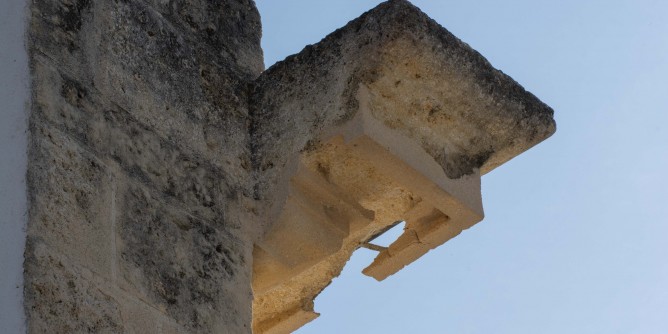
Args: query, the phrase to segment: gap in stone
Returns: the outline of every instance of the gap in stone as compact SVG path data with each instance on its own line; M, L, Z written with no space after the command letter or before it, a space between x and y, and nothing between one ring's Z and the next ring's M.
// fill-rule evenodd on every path
M369 265L378 254L378 252L364 248L358 248L352 255L346 264L339 276L333 278L332 283L317 296L314 301L316 311L321 314L317 321L308 323L293 333L296 334L305 334L322 333L324 328L328 326L333 326L340 321L340 311L341 305L350 305L348 306L361 311L353 313L360 318L347 318L347 321L354 321L361 322L365 321L366 314L361 310L367 310L373 308L375 301L362 298L379 294L379 291L383 289L382 285L372 278L362 274L362 270ZM394 232L402 230L397 226L393 228Z
M373 239L369 241L369 243L380 246L385 247L389 247L390 244L397 240L404 230L405 225L405 221L401 221Z

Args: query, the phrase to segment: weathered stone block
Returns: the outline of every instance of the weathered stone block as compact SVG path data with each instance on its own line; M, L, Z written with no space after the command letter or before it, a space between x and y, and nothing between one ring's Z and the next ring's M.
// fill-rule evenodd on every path
M208 219L226 222L232 226L239 225L225 215L226 210L234 204L245 191L241 181L245 180L245 175L228 175L223 169L196 155L183 153L182 149L167 138L161 137L150 127L137 121L133 116L124 110L106 101L97 91L86 89L82 83L63 74L49 64L48 58L36 57L34 64L35 71L42 79L36 85L35 90L38 97L36 104L36 113L66 133L70 134L82 145L102 159L116 162L122 171L131 176L135 182L145 183L161 192L177 205L197 215Z
M93 32L96 28L93 21L93 6L96 1L84 0L65 0L63 1L31 1L30 12L30 38L28 39L30 52L34 55L38 54L47 57L60 67L66 69L74 76L81 78L87 78L91 67L97 65L90 61L91 47L97 44Z
M141 334L174 334L187 332L184 328L178 324L166 314L138 298L128 294L124 291L120 292L116 291L117 299L120 305L124 328L124 333Z
M479 54L406 1L394 0L382 4L315 44L271 67L257 79L251 106L255 121L253 130L254 164L263 173L258 192L267 191L282 176L281 171L296 154L338 131L362 110L367 110L373 118L386 128L414 141L438 163L450 179L457 179L478 170L483 174L541 141L555 131L552 109L525 90L511 78L494 68Z
M63 256L34 237L29 236L25 256L26 287L25 300L26 312L28 316L28 333L121 333L126 330L121 315L119 304L115 298L105 293L91 281L92 274L86 270L72 264Z
M180 30L195 38L209 48L218 52L216 63L238 64L244 72L255 78L264 68L260 44L261 34L261 26L259 13L252 0L202 1L195 1L187 2L171 0L166 1L158 0L145 0Z
M60 71L90 91L97 90L109 101L128 111L141 122L151 127L163 137L168 138L184 149L191 150L238 177L244 178L249 167L248 134L249 122L245 95L247 82L260 73L256 65L240 65L240 60L228 55L221 55L201 36L193 35L181 25L174 25L151 7L141 1L111 1L93 2L86 0L37 3L32 7L32 36L30 46L33 55L47 57ZM234 49L245 54L251 62L261 61L258 36L250 36L240 37L238 42L258 39L257 47L253 46L255 42L249 43L247 48ZM204 21L211 20L223 25L220 29L236 28L246 31L253 25L252 20L246 23L227 26L230 22L210 12ZM248 4L230 2L230 17L253 16ZM190 2L188 6L174 5L183 11L196 5ZM226 38L238 38L233 35L221 33ZM192 19L196 15L184 14ZM202 23L209 26L213 23Z
M244 326L250 322L250 303L252 296L248 283L250 279L248 244L232 235L215 222L209 222L175 208L165 203L144 187L128 183L119 196L117 231L118 235L119 271L124 289L137 294L175 319L181 324L193 330L242 333L248 331ZM249 305L246 310L241 305Z
M354 250L365 245L381 252L365 273L381 280L482 219L480 191L480 176L549 136L555 130L552 110L406 1L391 0L263 73L259 17L252 0L209 1L143 0L62 0L31 3L29 42L34 87L29 170L30 215L29 226L30 247L26 253L26 303L32 332L205 332L249 333L252 321L257 333L286 333L315 318L312 300L341 270ZM373 246L368 242L404 218L407 222L404 234L388 248ZM252 265L256 280L254 301L250 287Z
M75 263L84 266L105 277L111 277L113 249L112 206L114 187L114 176L105 164L65 134L33 117L31 129L33 136L30 152L30 161L41 163L33 165L28 174L28 183L31 205L28 235L42 240L51 247L71 257Z
M253 216L254 203L246 198L251 187L247 98L247 85L262 69L259 16L252 1L191 1L187 3L133 0L120 1L65 0L52 2L34 2L31 6L30 47L34 94L31 136L33 143L30 163L31 187L30 232L77 264L107 278L105 292L117 299L127 327L117 331L142 332L140 320L128 316L153 307L169 321L150 311L161 332L228 332L241 333L250 331L251 303L250 279L251 241L239 237L241 226L246 236L257 235L254 226L243 219ZM53 262L44 262L34 268L36 276L52 271ZM147 304L142 304L114 287L117 278L121 286ZM137 189L147 192L150 199L138 205ZM49 308L57 305L55 300L41 299Z
M258 280L254 310L255 327L314 298L339 272L354 250L399 221L409 219L403 235L387 249L380 248L380 255L364 272L380 280L385 278L481 220L483 216L480 188L481 176L550 136L555 130L552 110L509 77L494 68L480 55L405 0L390 0L373 9L315 44L271 67L256 80L250 100L252 161L257 181L254 196L263 203L264 240L258 242L258 262L280 270L277 276L262 268L256 268ZM336 233L321 233L321 223L293 214L295 197L291 185L302 176L298 165L303 164L335 186L344 190L365 209L374 211L374 219L357 232L341 236ZM316 250L312 243L329 247L324 251ZM303 267L281 258L299 259ZM322 203L312 205L314 212Z
M183 148L201 156L205 156L214 164L230 169L229 173L243 178L243 171L239 165L248 158L248 121L245 94L247 82L242 79L246 77L234 63L229 62L215 63L216 52L202 44L195 43L186 33L179 31L154 10L140 1L104 2L97 4L95 10L99 19L96 23L100 30L98 51L95 55L94 83L103 95L126 110L141 122L149 126L162 137L169 138Z

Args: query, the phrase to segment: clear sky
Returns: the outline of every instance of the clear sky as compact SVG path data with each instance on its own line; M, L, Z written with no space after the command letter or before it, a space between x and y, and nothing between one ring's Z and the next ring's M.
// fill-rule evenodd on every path
M483 177L483 199L486 215L485 220L381 283L361 274L361 270L372 261L375 252L358 250L342 274L316 300L316 310L323 315L297 332L301 334L353 333L668 333L668 0L603 1L499 0L461 1L417 0L413 3L554 109L558 133L544 142ZM325 35L381 2L368 0L256 0L263 19L265 61L267 66L320 40Z

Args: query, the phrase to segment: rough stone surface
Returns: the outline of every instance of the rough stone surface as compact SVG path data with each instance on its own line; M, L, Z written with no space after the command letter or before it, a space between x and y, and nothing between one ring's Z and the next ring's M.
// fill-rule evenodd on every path
M111 278L112 258L111 259L113 234L111 222L113 176L105 165L57 130L44 126L32 128L33 134L39 134L39 140L34 139L31 159L38 159L49 163L31 168L29 176L29 188L41 190L31 192L31 219L28 231L29 236L37 236L54 248L65 254L78 254L72 257L75 262L92 270L103 276Z
M122 332L124 327L118 302L90 281L91 274L84 269L73 265L63 256L50 249L42 242L35 238L29 238L26 250L25 271L31 275L26 275L26 299L39 302L26 305L29 318L28 331L32 333L118 333Z
M244 245L239 240L219 226L160 202L142 186L129 186L119 194L118 210L123 213L118 217L119 276L124 288L135 293L189 328L198 331L224 332L230 328L243 329L243 321L250 318L250 308L227 308L231 305L242 305L250 300L250 293L245 294L234 281L249 282L250 276L244 269L250 260Z
M27 178L29 199L28 244L25 254L25 306L30 332L223 333L287 333L316 318L312 300L339 274L352 252L401 220L407 220L405 232L363 272L381 280L482 219L480 176L548 137L555 129L551 109L405 0L389 0L317 43L263 72L259 15L253 1L56 0L31 2L28 35L32 88Z
M396 0L384 3L328 36L316 45L308 46L301 52L271 67L260 76L254 96L256 119L254 162L261 171L284 165L289 156L283 152L297 152L309 145L326 129L340 125L351 119L359 108L358 92L361 85L369 91L370 107L373 114L388 127L420 142L421 146L440 164L450 178L455 179L479 169L483 174L541 141L555 131L553 111L509 77L494 68L479 54L406 1ZM262 173L267 178L273 177L273 173Z
M39 258L30 247L26 251L26 308L30 332L40 333L50 326L54 333L85 332L175 333L180 332L250 332L252 292L250 288L252 236L259 234L252 223L254 202L251 198L249 126L246 86L263 70L258 13L252 1L159 1L138 0L116 1L62 0L54 1L33 1L30 6L29 47L34 101L30 118L28 181L29 205L28 239L43 245ZM71 290L66 283L71 278L78 290ZM66 269L55 259L67 259Z
M271 67L256 80L251 98L252 132L252 160L257 181L253 195L263 203L265 237L255 248L254 289L254 327L257 332L285 332L314 318L312 301L340 272L354 250L398 221L407 220L407 227L402 237L380 254L364 273L381 280L482 219L482 205L480 201L480 176L550 136L555 130L553 111L509 77L494 68L480 55L406 1L394 0L383 3L315 44ZM314 192L307 191L302 195L294 189L306 173L316 173L323 179L322 186L340 189L353 203L373 212L373 219L354 230L351 225L340 235L319 226L336 226L336 219L326 218L328 208L337 207L321 200L309 203L298 198L314 198ZM418 183L421 174L428 181ZM312 226L307 234L304 226Z

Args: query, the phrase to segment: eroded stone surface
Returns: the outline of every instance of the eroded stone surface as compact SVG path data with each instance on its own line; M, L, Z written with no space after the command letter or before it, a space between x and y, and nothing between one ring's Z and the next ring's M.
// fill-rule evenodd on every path
M405 0L391 0L377 7L310 47L263 72L259 15L252 0L192 1L123 0L119 1L59 0L33 2L30 7L29 46L33 89L28 176L30 202L25 296L30 332L191 332L268 333L287 333L318 317L312 301L338 274L356 249L401 220L407 220L405 233L364 271L380 281L483 218L479 177L549 136L555 129L551 109Z
M295 329L315 318L312 301L340 272L354 251L362 245L403 219L409 222L404 236L415 237L412 244L404 242L407 238L403 236L380 255L364 273L382 280L477 222L482 218L481 206L475 204L472 208L436 185L439 180L432 181L426 178L365 135L347 142L340 135L301 154L299 165L290 181L287 199L281 214L264 239L257 244L254 253L253 289L255 294L254 309L254 330L258 333L288 333L288 328ZM479 184L475 179L468 183L469 191L476 192L479 203ZM441 170L441 178L447 178Z
M66 254L78 254L72 257L74 261L104 276L111 278L113 243L112 216L113 176L107 167L97 158L84 150L60 131L48 126L36 126L31 129L34 134L39 134L38 140L33 140L32 159L44 161L44 165L32 166L28 176L32 207L30 214L32 219L28 231L29 236L38 237L48 243L54 248Z
M252 1L192 2L135 0L119 1L58 0L33 2L30 7L29 47L33 89L28 176L30 201L29 236L44 243L56 258L65 258L77 268L73 276L89 270L97 279L87 281L87 291L104 291L105 297L62 297L74 308L85 309L87 300L95 300L100 311L113 310L114 323L128 326L109 327L111 332L175 333L180 332L250 332L252 294L250 284L251 236L259 234L251 222L254 215L250 177L249 124L246 90L248 85L262 70L259 16ZM36 285L26 285L26 309L31 332L45 332L39 327L59 320L42 314L58 307L59 299L35 291ZM58 271L56 261L42 261L31 265L25 276L40 277L41 285L60 286L51 272ZM54 327L56 332L83 332L97 321L91 314L78 317L57 313L69 327ZM149 317L144 323L135 312Z
M387 127L417 141L443 168L451 179L455 179L479 169L483 174L532 146L555 131L551 109L525 90L513 80L494 68L480 55L406 1L396 0L384 3L328 36L320 42L273 66L260 76L254 97L257 128L253 144L259 146L254 160L259 170L269 170L262 174L271 180L273 166L284 166L291 153L301 151L329 129L345 123L353 117L360 107L360 88L366 96L367 106L375 117Z
M30 316L28 324L28 331L32 333L119 333L123 332L124 326L121 316L119 304L113 297L106 294L89 280L90 275L68 263L67 259L49 249L41 242L34 238L29 238L26 250L25 266L26 276L26 295L27 311Z
M239 286L251 279L245 270L250 252L245 249L245 245L222 227L175 208L157 199L146 189L140 186L128 185L127 189L120 190L118 208L120 213L117 225L118 233L119 271L121 286L149 301L159 309L164 310L180 323L195 331L223 332L232 330L241 332L250 317L250 308L235 307L230 309L228 305L245 305L253 298Z
M480 176L543 140L555 131L552 110L510 78L494 68L481 56L406 1L394 0L382 4L315 44L271 67L258 78L252 94L250 110L254 120L251 139L253 164L258 182L253 195L264 203L265 238L256 247L254 319L255 332L279 331L284 321L287 329L294 326L296 311L314 314L311 302L339 273L354 250L398 221L407 220L407 227L402 236L379 256L364 272L380 281L482 219L482 205L480 199ZM324 202L315 203L298 199L311 196L294 190L305 172L318 174L330 186L340 189L363 209L373 212L373 218L357 229L345 228L343 233L320 232L341 224L330 218L327 224L306 214L330 206ZM306 226L313 226L309 231L300 231Z

